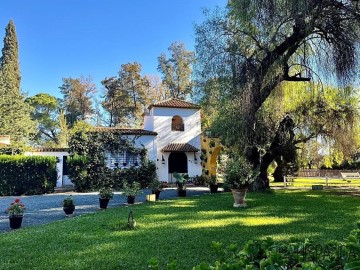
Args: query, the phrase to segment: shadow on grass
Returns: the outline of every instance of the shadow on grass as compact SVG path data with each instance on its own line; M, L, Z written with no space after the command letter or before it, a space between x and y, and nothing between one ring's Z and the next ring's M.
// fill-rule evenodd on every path
M250 239L263 239L271 235L276 241L287 241L291 238L303 239L308 238L319 243L325 242L332 239L341 240L346 236L360 218L359 198L337 196L323 192L301 191L278 191L273 194L248 193L248 207L243 209L234 208L232 194L228 193L163 201L155 203L115 208L93 214L77 217L47 225L22 230L2 236L0 250L3 260L0 269L71 269L145 269L149 259L156 256L163 265L175 258L184 269L189 269L203 261L213 261L214 255L210 249L211 241L218 241L228 244L235 242L241 244ZM115 224L125 224L131 209L139 227L135 230L125 230ZM13 254L22 254L20 258Z

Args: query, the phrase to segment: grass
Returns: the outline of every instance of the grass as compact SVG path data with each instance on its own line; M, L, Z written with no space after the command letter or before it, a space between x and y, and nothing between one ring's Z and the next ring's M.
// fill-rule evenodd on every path
M270 236L279 241L287 241L291 237L299 239L309 238L320 244L333 239L340 240L346 237L360 218L359 198L330 193L326 191L277 191L273 193L248 193L248 207L244 209L232 208L233 200L231 194L227 193L164 201L151 204L136 205L131 207L138 225L136 229L132 230L124 228L130 208L124 207L114 208L92 214L70 218L47 225L24 228L20 230L0 235L1 269L146 269L149 258L156 257L162 266L173 259L177 260L179 265L185 269L189 269L203 261L213 261L215 257L210 247L211 241L218 241L228 244L236 242L240 244L250 239L263 239Z

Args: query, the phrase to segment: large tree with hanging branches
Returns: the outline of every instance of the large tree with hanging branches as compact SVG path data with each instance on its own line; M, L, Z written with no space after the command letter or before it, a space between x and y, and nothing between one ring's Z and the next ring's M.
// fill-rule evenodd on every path
M303 83L306 88L311 87L311 82L316 81L338 82L345 85L358 76L357 67L359 52L360 24L360 2L348 0L229 0L226 11L217 10L207 16L207 20L196 28L197 77L204 95L208 97L207 101L217 107L213 127L220 126L220 134L225 144L242 152L254 167L261 168L263 159L267 152L294 139L292 132L293 126L291 118L287 116L280 122L277 130L271 134L271 138L262 132L262 126L259 115L263 105L273 91L282 86L284 82ZM254 189L266 189L269 185L266 175L261 173L254 185Z

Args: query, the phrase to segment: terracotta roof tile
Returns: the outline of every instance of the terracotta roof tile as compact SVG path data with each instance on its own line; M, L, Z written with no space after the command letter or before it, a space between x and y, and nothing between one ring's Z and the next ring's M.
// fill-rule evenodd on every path
M95 126L94 131L108 132L117 133L124 135L152 135L156 136L157 134L157 133L152 131L141 129L122 128L106 127L96 127Z
M52 147L54 148L49 147L45 147L43 148L33 148L32 150L28 151L25 152L68 152L69 150L69 148L60 148Z
M194 109L198 109L202 108L198 105L193 103L188 102L184 100L173 98L166 100L155 103L149 106L149 110L153 107L159 107L178 108L185 108Z
M162 152L197 152L200 150L195 147L187 143L170 143L162 149Z

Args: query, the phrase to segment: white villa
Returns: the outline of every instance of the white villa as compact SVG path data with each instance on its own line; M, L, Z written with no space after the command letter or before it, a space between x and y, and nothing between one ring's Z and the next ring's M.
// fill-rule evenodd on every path
M203 174L200 159L201 135L200 106L178 99L172 98L149 106L148 113L144 114L144 129L126 129L120 128L98 127L97 129L104 132L115 132L123 135L135 140L136 147L146 147L148 158L156 163L158 177L160 181L172 182L172 172L186 173L191 177ZM58 176L57 187L65 186L72 183L67 176L67 167L66 160L69 154L65 149L43 149L24 153L29 155L58 156ZM125 168L131 166L137 166L140 161L138 155L127 152L120 155L113 155L109 154L107 160L109 168Z

